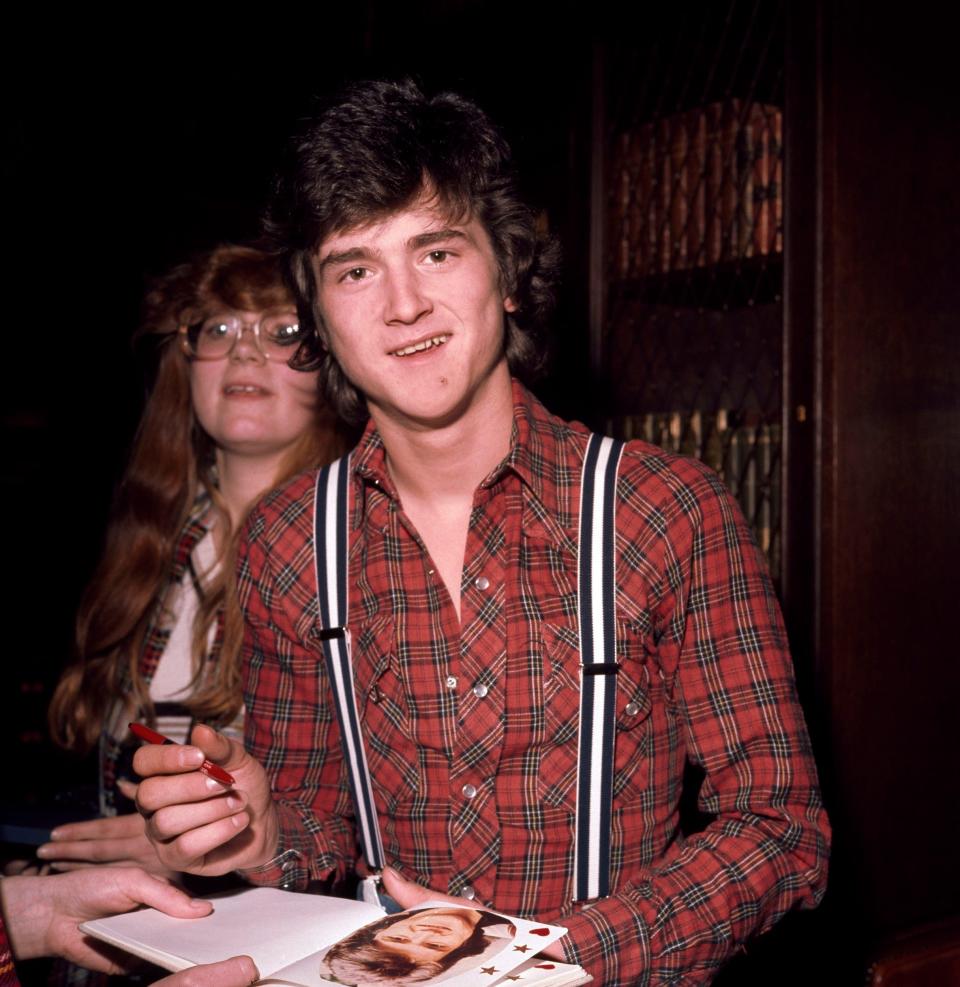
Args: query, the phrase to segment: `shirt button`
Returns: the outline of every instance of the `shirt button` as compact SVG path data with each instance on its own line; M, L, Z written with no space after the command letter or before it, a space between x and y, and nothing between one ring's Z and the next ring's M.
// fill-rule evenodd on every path
M468 800L472 800L476 796L477 792L476 787L471 784L465 784L462 789L462 793Z
M486 591L490 585L489 579L485 576L481 575L475 579L474 583L477 589L481 591Z
M488 687L481 683L474 687L473 692L476 697L481 699L487 696L488 692Z
M639 706L636 702L630 701L625 707L624 712L629 716L636 716L639 712Z
M456 689L458 682L457 676L451 676L446 677L445 683L447 688L451 690Z
M476 892L473 886L467 885L461 891L460 896L469 900L474 900L476 897Z

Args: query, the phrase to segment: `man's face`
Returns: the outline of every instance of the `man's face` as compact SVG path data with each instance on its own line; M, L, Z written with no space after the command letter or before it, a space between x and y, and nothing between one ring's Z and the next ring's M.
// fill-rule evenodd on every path
M469 940L481 916L475 909L430 908L411 913L376 933L373 941L387 951L400 954L419 965L436 963Z
M452 424L469 411L482 408L494 390L510 380L504 353L504 310L513 311L512 301L501 296L497 266L490 239L481 223L474 217L453 221L434 200L422 197L381 221L330 235L320 244L315 261L318 277L318 305L328 333L329 346L349 380L365 395L371 414L380 426L390 421L401 427L420 430Z

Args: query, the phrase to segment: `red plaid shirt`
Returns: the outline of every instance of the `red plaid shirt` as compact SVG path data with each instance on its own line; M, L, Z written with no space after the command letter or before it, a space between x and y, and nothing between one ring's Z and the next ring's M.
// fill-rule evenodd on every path
M603 984L707 981L738 944L772 924L787 908L816 903L824 888L829 834L777 604L750 534L733 500L708 468L639 442L629 443L620 466L616 531L618 688L610 897L586 906L571 904L579 687L576 569L580 475L588 431L550 416L530 394L517 384L511 453L476 490L462 576L461 620L396 495L379 435L370 427L354 455L350 555L350 616L357 695L387 861L408 878L456 896L468 889L500 911L568 927L568 959L581 963ZM249 522L239 570L241 600L249 622L245 666L248 747L270 774L281 817L281 855L251 879L294 886L353 868L357 853L351 804L319 639L312 535L313 474L299 478L264 502ZM685 839L678 831L678 800L687 759L705 769L699 807L716 818L703 832Z

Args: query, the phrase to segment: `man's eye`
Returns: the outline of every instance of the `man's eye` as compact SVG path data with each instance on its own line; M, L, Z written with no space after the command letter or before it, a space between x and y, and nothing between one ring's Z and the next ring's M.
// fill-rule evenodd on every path
M449 257L449 251L440 249L429 252L428 258L431 264L443 264Z
M346 281L357 282L363 280L368 274L367 269L361 267L357 267L347 271L342 275L341 280Z

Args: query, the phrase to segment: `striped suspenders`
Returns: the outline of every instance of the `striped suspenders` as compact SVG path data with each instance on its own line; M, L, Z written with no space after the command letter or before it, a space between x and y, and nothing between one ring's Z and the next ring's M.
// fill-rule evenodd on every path
M350 783L365 859L374 870L381 870L385 863L373 793L357 711L351 656L351 641L348 626L349 458L348 454L320 470L316 487L314 536L318 602L322 629L320 634L336 706L344 758L347 764Z
M589 441L583 467L579 525L578 600L581 650L581 690L576 822L574 901L603 897L609 893L611 808L616 686L615 591L615 530L616 476L624 443L592 434ZM317 481L315 507L315 544L318 596L322 629L320 633L336 706L343 748L365 857L371 868L380 869L385 864L372 787L359 722L351 664L348 613L349 456L322 468Z
M581 682L575 852L575 902L609 895L610 843L616 695L615 538L616 479L623 443L593 434L590 439L583 466L579 526L578 579L578 603L581 658Z

